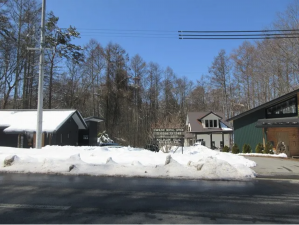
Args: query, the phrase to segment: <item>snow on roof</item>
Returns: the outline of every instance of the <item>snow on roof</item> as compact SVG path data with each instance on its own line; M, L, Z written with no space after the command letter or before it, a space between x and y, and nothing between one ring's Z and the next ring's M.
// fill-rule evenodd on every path
M3 131L7 133L18 132L35 132L37 125L37 111L30 111L32 110L24 111L19 111L0 111L0 127L8 127ZM43 119L42 132L52 132L57 131L60 127L68 118L73 117L79 128L80 129L84 129L86 126L84 121L80 121L79 117L76 112L76 110L60 110L62 111L56 110L43 110Z
M232 129L230 128L222 128L222 130L227 131L232 131Z

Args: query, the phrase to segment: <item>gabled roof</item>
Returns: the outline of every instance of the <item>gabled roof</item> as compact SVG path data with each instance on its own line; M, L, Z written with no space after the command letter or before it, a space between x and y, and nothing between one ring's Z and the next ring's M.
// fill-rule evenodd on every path
M229 131L225 129L223 129L223 130L219 128L203 128L202 124L201 124L200 120L212 113L213 114L220 118L220 121L229 128L230 128L230 126L224 118L225 118L224 114L220 112L214 112L211 111L207 112L188 112L187 115L187 122L189 122L191 126L191 132L201 133L223 131Z
M220 118L220 119L224 118L221 116L220 117L218 112L218 114L211 111L209 112L200 118L197 118L201 120L202 119L207 116L211 114L213 114ZM222 114L222 113L221 112L221 114Z
M226 121L230 121L235 120L250 114L261 109L267 108L271 106L275 105L279 103L287 100L291 98L296 96L299 91L299 89L298 89L272 100L266 103L262 104L261 105L249 110L238 115L230 118Z
M6 127L3 132L9 133L32 132L36 132L37 122L37 110L0 110L0 127ZM86 129L87 126L82 117L80 113L76 110L58 110L43 110L43 119L42 132L54 132L58 130L69 118L73 118L77 125L79 129Z

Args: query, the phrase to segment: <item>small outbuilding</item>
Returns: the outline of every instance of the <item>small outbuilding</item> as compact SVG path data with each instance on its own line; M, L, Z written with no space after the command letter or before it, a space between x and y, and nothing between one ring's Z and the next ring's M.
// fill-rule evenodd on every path
M231 136L233 132L233 130L228 123L225 118L224 114L220 112L215 112L209 111L211 112L191 112L187 113L186 126L185 141L184 146L191 146L196 143L200 143L205 146L212 149L217 148L222 148L226 145L230 147L231 140Z
M90 117L85 120L77 110L43 110L42 139L42 146L49 145L70 145L74 146L83 145L96 145L97 128L96 123L104 120L94 117ZM35 147L36 140L37 110L0 110L0 146L26 148Z
M84 120L87 126L87 129L81 129L79 130L79 134L78 141L80 146L94 146L98 145L97 141L98 129L98 123L103 121L103 119L98 117L87 117L89 118L84 118Z
M298 89L289 93L252 109L228 119L228 121L233 121L234 133L234 141L241 149L244 144L249 144L254 151L257 144L262 142L265 147L265 143L269 141L276 150L278 143L283 143L287 147L288 156L299 156L299 116L298 112L299 100L299 89Z

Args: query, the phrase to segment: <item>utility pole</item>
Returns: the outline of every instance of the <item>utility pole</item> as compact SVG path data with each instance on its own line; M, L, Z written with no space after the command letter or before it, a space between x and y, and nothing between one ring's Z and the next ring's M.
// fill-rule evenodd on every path
M37 149L41 149L42 145L42 128L43 108L43 88L44 68L44 53L45 47L44 49L45 39L45 16L46 0L42 0L42 6L41 27L41 31L40 48L27 48L27 50L38 50L40 53L39 74L38 95L37 117L36 141L36 147Z
M43 88L44 68L44 54L45 34L45 12L46 0L42 0L42 9L41 26L41 30L40 51L40 55L39 74L38 95L38 99L37 116L37 120L36 139L36 147L37 149L41 149L42 145L42 129L43 109Z

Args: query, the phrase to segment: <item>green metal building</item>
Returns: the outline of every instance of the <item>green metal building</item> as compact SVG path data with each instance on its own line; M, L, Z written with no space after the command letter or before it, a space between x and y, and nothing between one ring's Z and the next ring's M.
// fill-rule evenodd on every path
M254 152L255 148L258 143L262 143L264 146L267 141L271 142L274 148L280 142L284 142L288 147L290 154L289 156L299 156L299 108L298 110L299 103L299 89L298 89L289 93L238 115L227 120L228 121L233 121L234 137L234 143L236 143L241 151L244 144L249 144Z
M249 144L254 152L255 146L259 143L263 143L263 129L259 128L256 128L256 122L260 119L264 118L264 110L260 110L253 112L238 119L234 119L233 121L234 131L234 143L238 145L238 146L241 151L244 144Z

